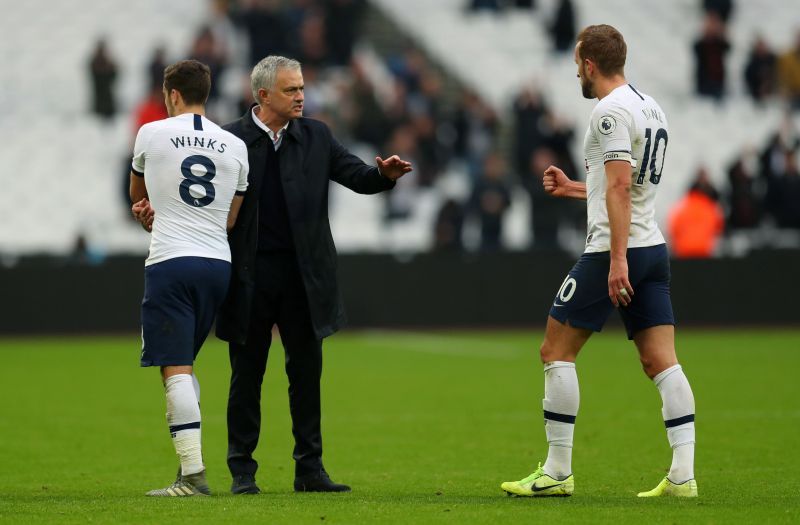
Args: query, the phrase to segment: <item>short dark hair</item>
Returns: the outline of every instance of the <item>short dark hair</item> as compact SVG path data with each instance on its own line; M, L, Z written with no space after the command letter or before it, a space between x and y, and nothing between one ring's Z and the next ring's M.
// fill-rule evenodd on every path
M591 25L583 29L578 36L576 41L581 43L578 49L578 55L581 60L589 59L595 63L601 74L608 76L616 74L624 74L624 67L626 60L627 48L624 38L618 30L609 25L602 24L600 25Z
M164 73L164 89L169 93L173 88L181 93L184 101L187 105L202 104L204 105L209 95L211 83L210 70L208 66L196 60L183 60L165 68Z

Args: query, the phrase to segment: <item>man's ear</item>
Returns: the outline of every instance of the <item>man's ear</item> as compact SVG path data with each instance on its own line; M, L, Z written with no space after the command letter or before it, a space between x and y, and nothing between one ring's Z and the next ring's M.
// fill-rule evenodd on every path
M594 72L594 65L589 59L585 59L583 60L584 66L584 70L587 78L591 78Z

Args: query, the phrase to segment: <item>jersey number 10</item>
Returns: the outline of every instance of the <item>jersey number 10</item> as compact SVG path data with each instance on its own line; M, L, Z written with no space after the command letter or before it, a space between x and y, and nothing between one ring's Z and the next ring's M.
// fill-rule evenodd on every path
M654 140L652 140L652 154L651 151L651 143L652 131L650 127L645 130L645 137L646 141L641 166L636 183L641 186L644 182L646 171L649 169L650 174L649 181L654 184L659 184L662 173L668 140L668 134L666 130L662 128L657 129ZM661 165L657 171L656 168L659 146L662 139L664 143L661 159Z
M211 181L216 175L216 167L212 160L205 156L201 155L193 155L186 158L181 165L181 173L185 178L181 183L179 189L179 193L182 200L189 205L195 207L203 207L208 205L215 200L215 189ZM201 197L192 195L190 188L194 185L199 185L204 189L205 195ZM199 164L207 170L204 176L197 176L190 170L193 166Z

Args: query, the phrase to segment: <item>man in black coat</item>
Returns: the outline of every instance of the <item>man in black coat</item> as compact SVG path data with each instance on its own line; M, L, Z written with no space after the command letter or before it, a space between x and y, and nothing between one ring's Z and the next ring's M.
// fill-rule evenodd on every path
M376 156L377 167L370 167L340 145L324 123L303 117L303 77L298 61L271 55L255 65L250 79L256 103L242 118L224 127L247 144L250 168L249 185L234 229L228 234L232 255L232 276L228 294L217 318L217 336L228 342L232 371L228 408L228 465L233 476L232 493L259 493L255 480L257 463L252 456L259 439L261 387L272 337L272 327L277 324L285 350L293 433L295 440L295 491L348 491L350 487L332 482L323 467L320 422L320 383L322 367L322 340L342 327L346 320L336 275L336 253L328 218L328 191L330 179L359 193L372 194L391 189L399 177L412 170L410 164L395 156L384 160Z

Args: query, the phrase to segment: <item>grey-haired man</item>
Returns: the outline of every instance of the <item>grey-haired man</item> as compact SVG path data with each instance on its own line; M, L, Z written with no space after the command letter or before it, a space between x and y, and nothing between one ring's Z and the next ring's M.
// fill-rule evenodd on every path
M236 225L229 234L232 257L232 275L229 292L217 319L217 336L228 342L232 371L228 408L228 465L233 476L232 493L253 494L260 492L254 478L258 466L252 455L259 439L261 418L261 387L272 337L272 327L277 325L286 354L285 367L289 382L290 411L293 423L295 472L294 491L347 492L350 487L332 482L322 464L320 385L322 366L322 340L344 326L345 316L336 276L336 254L328 219L328 187L331 180L362 194L373 194L393 188L396 180L411 170L411 165L396 156L375 159L378 167L369 166L341 146L324 123L303 117L304 85L301 67L296 60L270 55L255 66L250 77L255 104L239 119L223 128L245 141L250 165L249 184Z

